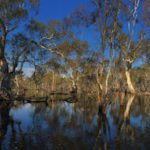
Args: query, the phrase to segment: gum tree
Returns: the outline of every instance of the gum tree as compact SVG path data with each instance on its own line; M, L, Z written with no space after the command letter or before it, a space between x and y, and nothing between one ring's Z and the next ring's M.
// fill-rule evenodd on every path
M1 88L8 90L12 89L11 88L10 84L11 78L11 76L15 74L15 71L18 66L18 62L20 57L23 57L24 53L28 54L27 50L28 51L25 47L23 48L20 52L16 52L19 51L15 49L11 50L11 46L9 42L13 36L14 30L17 31L18 31L21 24L23 25L32 13L33 12L35 12L38 8L39 4L39 0L15 0L12 1L8 0L0 0L0 71L2 79L1 80ZM15 51L15 52L11 54L14 55L10 57L14 57L13 63L13 67L10 67L9 61L8 60L6 56L9 56L12 51ZM23 58L22 62L24 62L24 58ZM31 11L31 7L32 9L34 11ZM22 54L21 52L23 50Z
M48 23L49 24L44 24L36 20L32 20L30 25L28 26L28 30L32 33L33 37L32 39L32 43L39 47L40 49L45 51L49 53L48 56L47 61L45 61L46 66L53 72L53 79L52 83L54 83L55 73L59 73L60 75L65 74L68 78L69 79L70 77L72 84L72 89L76 89L74 90L77 91L77 81L80 75L79 75L82 70L81 67L82 60L85 53L88 48L88 46L87 42L83 41L76 37L74 33L70 30L68 28L65 23L57 20L53 20ZM59 70L63 70L61 74L56 67L60 68L59 69Z

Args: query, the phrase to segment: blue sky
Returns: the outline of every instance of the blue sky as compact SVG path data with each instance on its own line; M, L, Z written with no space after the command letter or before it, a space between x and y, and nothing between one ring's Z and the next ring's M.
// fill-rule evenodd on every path
M90 0L41 0L41 3L39 13L36 17L36 19L45 23L49 22L51 20L62 20L70 15L78 6L82 5L89 6L89 8L91 4ZM83 32L82 38L81 37L81 34L78 34L79 39L80 38L83 40L88 41L92 49L95 49L95 46L93 47L97 42L95 38L95 35L93 35L90 33L94 31L91 29L84 29L84 34Z
M65 17L67 16L79 5L87 4L88 2L88 0L41 0L41 3L39 13L37 17L36 18L41 21L46 23L47 22L50 20L57 19L61 20Z
M71 13L72 13L72 11L80 5L86 5L84 4L88 5L89 1L90 0L41 0L41 2L39 12L37 16L35 18L40 21L46 23L47 23L51 20L62 20L66 17ZM31 66L25 65L24 67L24 71L25 75L30 76L34 72L34 68Z
M63 20L63 19L71 14L75 8L76 8L80 5L86 5L88 8L90 1L88 0L41 0L41 4L40 6L39 13L35 18L38 20L42 22L47 23L51 20ZM99 48L99 45L97 43L99 39L96 38L96 35L93 35L92 32L94 30L87 28L89 29L84 29L84 34L81 39L83 40L87 40L89 42L90 48L95 50ZM24 68L24 72L25 71L27 75L29 75L34 71L32 67L28 68ZM127 29L127 28L125 25L125 33ZM137 30L140 28L138 27L135 29ZM137 37L136 33L135 36L136 37ZM78 35L79 37L82 35Z

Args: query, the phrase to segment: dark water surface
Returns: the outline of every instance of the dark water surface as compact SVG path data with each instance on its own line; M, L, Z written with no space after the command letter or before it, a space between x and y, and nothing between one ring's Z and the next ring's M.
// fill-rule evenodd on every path
M2 150L61 150L99 150L103 149L122 150L143 150L150 150L150 97L143 97L125 96L121 94L112 97L110 104L105 107L102 113L98 102L87 98L81 98L77 103L57 102L49 102L47 106L45 103L37 104L24 104L16 102L14 106L8 107L10 106L4 104L0 104L0 145Z

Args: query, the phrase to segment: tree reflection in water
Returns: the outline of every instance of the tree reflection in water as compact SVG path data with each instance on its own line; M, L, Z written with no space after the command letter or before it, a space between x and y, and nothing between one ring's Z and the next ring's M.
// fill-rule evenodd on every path
M150 109L149 105L150 103L149 98L139 98L132 95L127 95L118 93L118 94L108 99L111 100L111 104L102 105L92 99L81 98L79 102L72 104L65 102L51 102L49 101L47 106L44 104L16 104L16 106L12 106L5 103L0 103L0 142L2 150L16 149L23 150L29 149L44 150L50 149L55 150L55 149L76 150L89 150L93 149L96 150L103 149L101 150L118 149L150 149Z
M99 103L98 112L97 129L97 133L96 142L94 148L94 150L99 149L107 150L108 148L108 140L107 136L110 136L110 128L106 112L107 112L107 106L100 104Z
M133 101L135 97L134 95L128 95L125 97L126 96L121 96L122 100L121 100L125 105L124 107L121 103L120 106L120 112L118 128L117 135L117 143L116 145L120 148L123 143L122 144L119 142L125 142L124 145L127 142L131 142L133 140L134 136L134 129L130 123L130 111Z
M1 101L0 108L0 145L2 148L2 142L6 133L7 133L7 129L10 121L9 114L10 106L8 105L7 107L7 103L2 103Z
M1 102L0 105L0 145L1 149L23 149L21 148L25 149L25 143L23 137L22 131L20 126L20 122L19 121L15 121L10 117L9 112L10 114L11 104L13 103ZM19 133L20 137L20 141L18 142L17 143L18 139L17 134Z

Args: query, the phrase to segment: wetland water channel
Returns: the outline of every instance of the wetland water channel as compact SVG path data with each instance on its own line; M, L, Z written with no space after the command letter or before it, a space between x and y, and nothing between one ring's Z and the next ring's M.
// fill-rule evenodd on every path
M42 103L35 104L29 103L23 104L20 102L16 102L14 105L10 106L1 102L0 107L0 142L1 150L69 150L110 150L131 150L129 149L136 150L150 150L150 97L135 97L130 95L126 96L119 94L114 95L116 96L112 96L111 102L110 102L102 113L98 102L84 97L80 99L76 103L58 102L48 102L48 104Z

